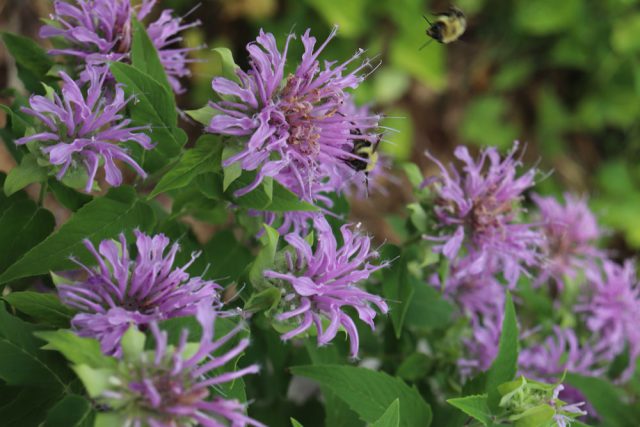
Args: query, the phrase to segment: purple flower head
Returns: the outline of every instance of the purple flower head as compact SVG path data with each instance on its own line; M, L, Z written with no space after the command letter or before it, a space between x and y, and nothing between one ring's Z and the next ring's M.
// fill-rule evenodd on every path
M550 278L554 279L559 288L562 289L565 276L574 279L577 271L583 269L589 265L589 261L602 256L602 252L596 248L595 243L601 235L601 231L593 214L589 209L585 200L566 193L564 206L552 197L542 197L534 194L532 198L538 207L546 240L543 246L543 253L546 259L536 283L544 283Z
M580 343L574 329L564 329L556 326L553 330L553 334L546 337L544 341L531 344L522 349L519 355L519 368L523 375L542 381L560 378L564 371L585 375L597 376L602 375L606 372L606 368L599 366L601 356L587 343Z
M319 345L324 345L333 340L342 325L350 339L351 355L357 357L359 345L359 339L356 325L343 308L348 306L356 310L358 317L373 329L376 312L371 305L375 306L385 315L388 311L388 306L381 297L371 294L356 286L359 282L366 280L373 272L390 265L386 261L376 265L370 264L371 260L378 257L378 253L370 249L371 242L369 237L352 231L351 227L347 225L340 228L344 244L339 248L330 226L324 217L319 216L313 219L318 243L314 251L306 240L294 233L289 234L284 238L295 251L295 257L286 251L286 272L265 271L265 277L279 281L285 292L283 300L288 310L276 316L276 320L283 321L294 319L299 320L301 324L281 336L283 340L288 340L305 332L315 324ZM325 328L323 322L326 318L329 323Z
M62 302L79 311L72 320L72 326L79 336L95 338L100 341L103 352L112 355L121 355L120 340L130 325L145 326L154 321L195 314L198 303L204 302L213 310L212 305L219 306L219 285L211 281L206 281L198 277L191 278L186 270L198 255L193 255L191 261L178 269L173 266L180 245L174 243L165 255L170 240L161 234L150 237L136 230L137 257L134 261L130 258L124 234L119 236L119 243L112 240L102 240L97 251L90 241L85 240L84 244L98 262L97 268L90 268L78 262L87 275L86 279L72 284L62 284L57 287Z
M282 54L278 49L273 35L262 31L255 42L249 44L250 69L246 72L237 69L238 82L221 77L213 78L212 87L224 100L210 103L219 113L212 118L207 130L212 133L246 138L246 142L241 151L224 161L225 166L238 162L244 170L257 171L255 182L237 191L237 195L245 194L258 186L268 175L282 182L288 176L297 182L303 200L312 201L312 186L337 169L341 178L349 167L347 160L360 158L353 153L354 139L365 139L374 143L378 137L370 130L377 127L378 116L357 114L348 115L340 111L346 98L345 90L356 88L365 77L359 73L370 64L366 61L349 72L348 66L362 54L361 50L349 60L340 64L329 60L321 66L318 57L336 33L335 28L325 42L316 49L316 40L307 30L301 38L304 49L301 61L293 73L286 76L284 71L289 44L295 35L288 35Z
M225 353L215 355L241 331L241 325L222 337L214 339L215 312L207 305L198 305L196 315L203 332L197 349L190 350L187 342L188 331L183 329L178 346L169 345L167 331L161 331L155 320L149 325L156 342L155 351L125 356L126 364L109 382L107 388L98 395L96 400L119 413L124 419L123 425L165 427L199 425L213 427L235 426L264 426L245 414L245 405L239 401L227 399L219 395L215 390L220 385L259 371L257 364L237 370L220 373L219 369L236 359L249 345L249 339L242 339Z
M77 0L73 3L59 0L54 2L54 12L51 16L51 20L56 22L56 26L46 25L41 28L40 36L44 38L61 37L70 45L66 48L49 50L51 54L67 55L81 59L88 66L104 67L111 61L129 61L132 41L132 17L142 20L148 15L155 4L157 0L143 0L138 10L132 5L130 0ZM185 29L201 24L197 22L186 24L182 22L183 18L173 17L171 10L164 10L158 20L147 26L147 32L158 52L160 60L168 76L171 85L176 93L185 92L178 79L189 75L187 53L192 49L174 47L183 39L178 34ZM86 73L82 73L82 79L88 78Z
M466 147L460 145L453 154L464 164L461 173L452 166L450 173L441 162L427 153L427 156L437 164L441 173L440 178L426 180L424 185L431 185L436 195L434 212L442 231L439 236L425 236L426 239L441 242L433 248L452 260L456 259L462 247L473 254L487 266L491 266L503 272L510 285L514 285L521 273L526 273L523 266L532 266L538 262L539 256L537 249L544 241L544 237L533 224L522 223L517 220L522 209L518 206L525 190L533 186L536 169L531 169L521 176L517 176L517 170L521 163L515 156L518 148L517 142L506 158L501 159L497 149L492 147L485 149L476 161L471 157Z
M89 85L85 96L77 84L65 72L59 72L63 82L61 98L56 92L51 99L37 94L30 97L30 107L22 108L24 112L39 119L45 130L16 140L19 145L37 141L43 153L51 164L59 169L56 176L60 181L69 170L81 166L85 168L88 176L85 188L87 192L91 191L100 162L104 161L105 180L112 186L122 185L123 176L115 161L120 161L130 165L143 179L147 175L137 162L131 158L126 148L118 145L129 141L136 143L146 150L153 148L149 137L141 132L146 127L131 127L131 119L124 119L121 113L128 102L120 85L116 85L112 96L106 95L103 86L106 75L93 68L88 68L87 72L90 76Z
M587 328L592 334L594 351L601 355L603 359L611 362L617 356L629 350L629 364L626 370L620 376L620 381L627 381L633 374L637 358L640 354L640 290L633 261L629 260L622 265L605 259L602 265L602 269L596 268L587 271L588 287L588 294L577 308Z

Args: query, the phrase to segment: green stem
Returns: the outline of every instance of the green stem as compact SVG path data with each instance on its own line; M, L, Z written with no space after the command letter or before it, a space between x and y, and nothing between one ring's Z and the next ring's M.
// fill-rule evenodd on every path
M38 200L38 204L39 206L43 206L45 196L47 192L48 186L48 181L45 181L41 183L41 187Z

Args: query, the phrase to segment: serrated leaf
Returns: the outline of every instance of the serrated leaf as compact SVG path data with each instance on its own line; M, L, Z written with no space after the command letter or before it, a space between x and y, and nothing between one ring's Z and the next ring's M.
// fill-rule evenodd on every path
M84 247L82 242L86 237L95 243L103 239L116 237L119 233L137 228L144 230L149 230L155 221L153 210L147 205L137 200L135 191L129 187L112 188L106 196L95 199L81 208L61 227L51 235L26 253L0 276L0 283L5 283L19 278L33 276L63 269L76 268L76 264L69 260L69 256L73 255L82 262L90 262L93 258Z
M216 137L212 135L203 135L198 140L194 148L184 152L177 164L170 169L160 180L149 196L151 198L168 191L185 187L191 183L198 175L210 172L218 171L221 169L220 160L222 145Z
M400 426L430 426L432 416L430 407L422 398L416 389L408 387L402 380L390 376L385 373L362 368L340 365L315 365L313 366L295 366L291 368L292 374L310 378L329 388L333 393L344 401L365 421L371 423L376 422L397 398L399 402L399 409L402 416Z
M22 159L19 165L10 170L8 175L4 183L4 191L7 196L10 196L30 184L38 182L43 182L47 180L47 171L38 165L35 157L31 154L26 154Z
M158 55L157 49L149 37L144 26L134 17L132 17L132 24L133 34L131 48L131 61L133 66L142 72L147 74L153 78L172 94L174 92L170 84L163 66Z
M0 272L4 272L15 262L22 256L43 240L53 231L55 224L55 220L52 213L47 210L39 207L29 199L24 199L17 201L8 207L0 217L0 251Z
M9 314L5 309L4 304L0 304L0 378L8 385L30 386L50 389L53 394L64 390L70 378L70 374L63 361L56 355L39 349L43 343L34 336L35 326Z
M459 398L448 399L447 402L448 403L481 423L485 426L489 426L492 425L492 417L488 405L488 398L486 394L481 395L472 395Z
M61 303L56 295L37 292L26 291L22 292L14 292L7 295L3 298L19 311L29 316L37 321L54 327L69 328L70 321L75 312Z
M91 427L93 424L94 413L90 402L85 398L79 395L69 394L49 410L43 427Z
M511 295L508 291L505 303L504 315L498 353L487 374L487 389L489 407L494 414L499 411L500 394L498 390L498 386L503 383L513 380L517 370L519 336L517 320Z
M400 427L400 407L399 400L397 399L393 401L393 402L376 422L372 423L372 427Z

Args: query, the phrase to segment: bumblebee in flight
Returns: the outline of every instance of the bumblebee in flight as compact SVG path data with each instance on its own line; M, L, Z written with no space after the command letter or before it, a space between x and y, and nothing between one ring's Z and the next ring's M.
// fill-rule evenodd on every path
M463 12L455 7L450 7L448 11L438 14L433 22L429 21L424 15L423 17L429 26L426 31L426 35L431 38L421 46L419 50L421 50L429 44L433 39L443 44L449 44L459 39L459 37L466 31L467 22Z

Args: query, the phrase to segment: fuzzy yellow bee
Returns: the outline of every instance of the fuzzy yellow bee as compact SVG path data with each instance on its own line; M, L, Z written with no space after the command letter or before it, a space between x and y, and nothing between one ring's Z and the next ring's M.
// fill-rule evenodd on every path
M433 39L443 44L449 44L459 39L466 29L467 23L464 13L459 9L451 6L448 11L438 14L433 22L429 21L424 15L423 17L429 26L426 31L426 35L431 38L421 46L420 50L427 46Z

